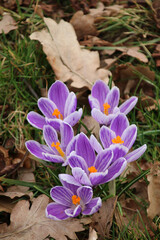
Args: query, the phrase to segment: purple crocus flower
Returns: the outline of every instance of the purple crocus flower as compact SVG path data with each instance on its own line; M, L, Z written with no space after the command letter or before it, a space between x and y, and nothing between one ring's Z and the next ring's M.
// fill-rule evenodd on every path
M26 147L30 153L34 155L36 157L44 160L47 161L59 163L64 163L64 166L67 158L67 156L75 149L75 145L76 137L73 137L73 131L72 127L68 124L64 122L63 121L60 125L60 129L61 143L58 139L58 136L56 130L52 127L49 125L44 125L43 130L43 136L45 141L47 145L43 145L33 140L30 140L25 143Z
M75 151L72 151L72 152L68 158L68 162L70 166L72 169L72 173L75 179L79 182L84 185L91 186L95 186L112 180L119 176L123 171L125 169L127 162L125 158L121 157L119 157L119 153L117 152L117 158L112 165L113 154L112 150L108 149L102 150L101 148L101 152L96 156L95 151L91 144L89 139L88 139L84 133L80 133L77 139L75 146ZM116 150L118 151L119 149Z
M63 121L73 126L78 122L82 115L82 108L77 111L76 110L77 104L77 100L76 95L72 92L69 93L69 91L65 84L60 81L56 81L50 88L48 92L48 98L41 97L38 101L38 106L40 110L44 115L46 117L44 117L37 113L32 111L28 113L27 118L28 122L33 126L39 129L43 129L43 126L47 123L52 125L55 129L59 131L61 121L62 122Z
M91 94L89 97L89 101L91 108L92 109L91 114L94 119L101 124L105 125L109 125L114 118L118 113L123 113L126 115L133 109L137 102L138 98L136 97L132 97L126 101L120 106L118 107L120 95L119 89L116 87L114 87L110 90L108 86L101 80L97 80L92 89Z
M136 160L145 152L147 147L146 144L145 144L137 149L129 153L128 153L130 149L133 145L136 139L137 135L137 128L135 124L129 125L128 118L122 113L118 115L117 115L111 123L110 128L105 126L102 126L100 130L100 139L103 146L103 147L99 144L97 140L93 135L90 137L90 141L97 153L101 152L103 148L105 149L109 149L113 151L113 155L112 162L116 161L117 157L123 157L125 158L127 162L135 161Z
M63 186L57 186L52 188L50 192L51 197L55 202L48 204L47 208L46 209L46 216L54 220L64 220L71 217L76 217L82 212L83 215L90 215L98 211L102 204L101 197L93 198L93 191L91 187L87 186L82 186L75 180L73 176L66 174L60 174L59 176Z

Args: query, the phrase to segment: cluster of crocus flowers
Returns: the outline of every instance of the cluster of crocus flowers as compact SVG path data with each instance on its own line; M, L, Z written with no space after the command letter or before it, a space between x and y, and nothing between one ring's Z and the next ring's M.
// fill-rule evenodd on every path
M99 185L109 182L116 178L125 170L127 163L138 159L146 150L146 144L132 151L130 151L137 137L137 128L135 124L130 125L126 116L133 108L137 101L137 97L132 97L118 107L119 101L119 89L114 86L111 90L103 81L99 80L93 86L89 100L92 111L91 112L92 116L100 123L99 141L92 134L89 139L83 132L75 136L72 127L78 122L82 115L82 109L76 111L77 103L76 95L72 92L70 94L68 89L64 83L57 81L51 86L48 92L48 98L40 98L38 101L38 107L45 117L35 112L30 112L27 117L28 121L35 127L43 130L43 135L46 145L30 140L26 142L26 146L30 153L40 159L54 163L60 163L64 166L69 166L71 170L71 174L59 174L59 178L63 186L57 186L52 188L50 194L54 202L49 204L46 209L46 217L56 220L64 220L70 217L76 217L81 213L84 215L90 215L98 211L102 204L101 197L93 198L93 189Z

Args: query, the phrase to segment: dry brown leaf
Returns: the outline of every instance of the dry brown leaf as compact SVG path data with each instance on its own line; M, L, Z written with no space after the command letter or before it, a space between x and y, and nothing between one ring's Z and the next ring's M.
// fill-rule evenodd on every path
M90 35L97 36L98 34L97 30L94 24L94 17L88 14L87 15L83 15L85 14L81 11L77 11L73 16L70 21L70 22L74 28L77 36L78 40L83 39L86 35Z
M99 132L100 128L99 124L93 117L89 116L85 116L83 120L82 121L91 132L91 133L95 135L98 140L99 138ZM80 131L85 133L86 135L87 133L87 131L82 125Z
M12 30L18 29L17 28L16 23L15 21L9 13L4 13L3 16L3 18L0 22L0 34L4 32L6 34L10 32Z
M97 79L101 79L108 83L108 77L111 73L105 69L99 69L100 65L100 61L98 52L94 51L90 51L85 49L81 49L79 44L77 40L75 32L71 24L62 20L58 24L53 20L49 18L43 18L49 30L45 29L39 32L32 33L30 37L32 40L36 40L40 41L43 46L43 50L47 56L47 60L48 60L55 73L57 79L59 79L64 82L69 80L73 80L71 86L79 88L85 87L87 86L90 90L94 83Z
M9 197L4 196L0 196L0 212L4 212L2 211L6 212L11 213L12 210L16 204L17 203L14 201Z
M121 96L124 96L124 93L127 94L133 93L135 89L140 80L143 76L144 78L152 82L155 78L155 74L153 71L152 72L148 66L144 66L140 65L134 66L132 64L128 63L126 64L118 65L114 73L113 74L113 80L118 87L119 87L121 94ZM151 96L149 97L154 97L154 94L152 85L145 81L142 81L140 84L139 88L143 89L143 90L144 95Z
M150 203L149 208L147 210L148 215L150 218L154 218L157 214L158 215L160 216L160 163L158 162L156 162L151 169L150 173L147 177L148 181L150 182L148 186L148 196Z
M107 16L111 17L112 16L116 16L123 8L123 6L119 5L112 5L107 7L106 8L102 2L100 2L97 4L97 8L94 8L90 9L90 15L94 16L96 18L103 16Z
M7 224L2 224L0 230L0 239L7 240L26 240L30 239L35 240L43 240L49 235L57 240L67 240L67 236L72 239L77 239L75 232L83 231L84 229L78 219L71 219L63 221L56 221L46 218L45 213L45 208L49 202L49 198L44 195L40 195L38 198L34 199L31 208L29 202L25 200L19 201L13 209L11 215L10 219L11 223L8 227Z
M103 240L105 236L109 237L109 233L112 223L113 216L117 200L117 197L113 197L109 199L108 199L104 202L103 202L102 206L99 211L100 212L95 213L92 217L93 226L97 231L100 235Z
M89 236L88 240L97 240L98 238L97 232L91 227L89 229Z

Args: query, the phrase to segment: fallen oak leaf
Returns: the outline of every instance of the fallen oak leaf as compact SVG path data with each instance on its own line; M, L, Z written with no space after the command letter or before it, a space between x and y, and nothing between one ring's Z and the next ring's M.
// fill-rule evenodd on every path
M104 239L106 236L109 237L109 232L112 225L112 222L113 216L117 201L117 196L110 198L103 202L102 206L98 212L94 214L93 213L92 220L93 226L97 231L100 234L101 238L99 239Z
M43 46L43 50L47 56L47 60L48 60L55 73L57 79L59 79L64 82L67 82L68 80L72 80L71 86L78 88L87 87L91 90L92 86L97 79L103 79L107 84L109 80L108 76L112 74L108 70L104 69L100 69L100 61L98 52L94 51L90 51L85 49L81 49L79 44L74 30L71 24L62 20L58 24L53 20L49 18L44 18L44 21L48 28L41 31L32 33L30 36L31 40L36 40L40 41Z
M18 29L17 28L16 23L14 19L13 19L9 13L4 13L3 18L0 22L0 34L4 32L6 34L10 32L12 30Z
M75 219L69 219L61 222L52 220L45 217L45 211L46 207L49 202L49 198L45 195L40 195L39 197L34 199L31 208L29 202L25 200L19 201L13 209L11 215L10 219L11 223L8 227L7 224L2 224L0 230L0 239L7 240L26 240L30 239L35 240L42 240L49 236L53 237L57 240L67 240L67 235L71 239L77 239L75 232L83 231L84 229L81 224L81 220Z

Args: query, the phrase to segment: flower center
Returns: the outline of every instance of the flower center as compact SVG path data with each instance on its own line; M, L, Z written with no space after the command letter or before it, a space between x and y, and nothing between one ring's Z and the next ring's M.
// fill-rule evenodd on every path
M63 158L65 155L65 154L61 148L60 145L59 141L58 143L57 141L55 145L54 141L51 145L51 147L55 147L56 149Z
M62 115L58 109L55 109L53 113L51 114L54 116L59 119L63 120L63 116Z
M107 102L103 104L104 109L103 113L104 111L104 114L108 115L109 114L108 111L108 109L111 107Z
M115 137L117 138L112 139L112 143L119 144L117 143L123 144L124 142L121 138L120 136Z
M92 166L88 168L88 171L91 173L97 172L97 169L93 166Z
M72 198L72 203L76 205L78 204L79 206L81 198L75 195L73 195Z

